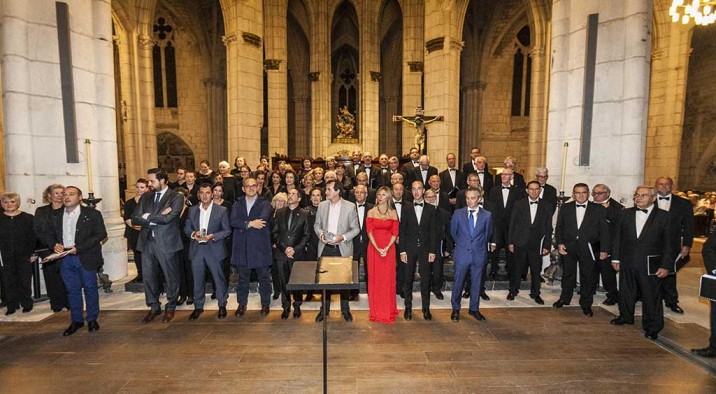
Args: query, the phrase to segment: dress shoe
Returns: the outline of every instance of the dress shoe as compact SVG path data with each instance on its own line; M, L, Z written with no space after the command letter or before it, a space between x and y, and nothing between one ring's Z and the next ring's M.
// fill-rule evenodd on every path
M95 332L99 330L101 328L96 320L93 321L88 321L88 332Z
M350 311L345 311L341 313L343 318L346 322L351 322L353 321L353 317Z
M438 300L443 300L444 298L444 296L440 290L437 290L433 291L433 293Z
M290 308L284 308L281 315L281 319L285 320L288 319L288 318L290 314Z
M296 319L300 318L302 313L299 306L294 306L293 318Z
M185 296L180 296L177 300L176 304L180 306L181 305L182 305L187 301L187 297Z
M313 294L306 294L306 296L304 300L304 302L308 302L313 300Z
M540 277L540 283L546 283L545 279L541 276Z
M536 296L533 297L533 298L535 302L536 303L540 305L544 305L545 303L543 299L538 295Z
M554 303L553 302L553 307L556 308L561 308L566 305L570 305L569 304L564 302L565 301L559 300Z
M470 298L470 291L466 290L465 290L462 295L462 299L463 298L467 299Z
M427 308L423 308L422 311L424 319L424 320L429 321L433 320L432 319L432 315L429 309Z
M210 297L212 301L213 300L216 300L216 293L212 293Z
M186 300L186 305L192 305L194 304L194 300L193 297L188 297L187 302Z
M460 311L458 310L453 310L451 314L451 320L454 322L458 322L460 319Z
M405 297L405 295L404 291L400 291L398 294L403 300Z
M16 312L16 308L12 308L8 307L6 312L5 315L8 316L6 315L11 315L15 313Z
M141 321L142 324L146 324L150 322L155 319L155 318L161 314L161 311L159 310L156 311L150 310L147 314Z
M263 317L267 316L269 313L270 312L269 305L263 305L261 309L260 316Z
M406 308L404 312L404 319L409 321L412 320L412 310Z
M236 311L235 312L235 316L243 316L246 310L247 306L245 305L239 305Z
M582 311L585 316L589 317L593 317L593 312L591 308L592 307L582 307Z
M274 293L273 294L272 299L274 300L278 300L279 296L280 298L280 293L276 292Z
M63 308L52 308L52 311L55 313L61 312Z
M167 323L174 319L175 311L173 310L166 310L162 319L162 322Z
M484 321L487 319L478 311L473 311L471 310L468 312L470 316L473 316L476 320L480 321Z
M318 323L322 322L324 320L323 311L321 310L320 309L315 319L315 322Z
M612 298L608 298L601 304L609 306L616 305L618 301Z
M63 336L69 336L75 333L78 329L83 327L84 326L84 322L71 322L71 323L68 328L64 331Z
M657 340L658 338L658 333L647 332L644 333L645 338L652 340Z
M684 312L684 310L676 304L672 305L665 305L673 312L679 314L683 314ZM24 308L23 311L24 313Z
M515 296L513 292L508 292L507 299L511 301L515 299Z
M702 357L708 358L712 358L716 357L716 350L713 349L709 347L701 349L691 349L691 352L696 355Z
M630 324L634 324L634 322L633 321L629 321L620 316L616 318L611 320L610 323L614 325L621 325Z
M486 292L481 292L480 294L480 298L485 301L489 301L490 299L489 295L486 294Z
M191 314L189 318L189 320L194 320L198 319L203 312L204 310L200 308L198 309L194 309Z
M221 306L220 305L219 310L217 315L218 319L225 319L227 316L227 311L226 306Z
M22 309L22 313L28 313L33 310L33 306L31 305L32 306L24 307ZM683 311L682 312L683 314Z

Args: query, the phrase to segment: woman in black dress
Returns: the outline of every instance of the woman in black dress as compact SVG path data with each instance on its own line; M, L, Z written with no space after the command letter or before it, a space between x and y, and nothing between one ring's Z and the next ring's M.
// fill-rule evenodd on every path
M34 220L34 231L38 241L38 254L44 258L53 253L53 248L57 242L54 229L56 215L62 216L64 207L63 198L64 186L59 184L52 184L43 191L43 202L47 204L36 209ZM60 273L60 261L54 261L42 264L42 270L44 279L51 308L53 312L58 312L65 308L69 310L69 303L66 289Z
M30 312L33 308L33 300L31 294L31 280L33 270L31 260L36 240L33 227L33 215L20 211L20 196L16 193L7 192L0 195L0 202L4 211L0 216L0 254L2 255L3 263L0 273L4 286L7 306L6 315L14 314L21 305L23 313Z
M214 180L215 180L216 174L211 168L211 166L208 160L202 160L199 165L199 169L196 174L197 178L196 182L198 186L204 183L213 184Z
M286 188L283 184L283 179L280 171L274 170L271 174L270 178L270 182L269 189L271 199L272 197L282 192L286 192Z
M143 281L142 272L142 253L136 249L139 235L141 228L142 227L133 225L131 219L133 213L136 208L140 198L144 193L148 191L148 181L140 177L135 184L135 197L132 198L125 202L123 217L125 224L124 238L126 238L129 249L133 251L134 260L137 272L137 276L132 282L139 283Z
M232 175L229 170L229 163L225 161L221 161L218 166L219 175L221 176L222 190L223 199L233 202L237 199L239 184L238 178ZM217 181L212 184L219 183Z

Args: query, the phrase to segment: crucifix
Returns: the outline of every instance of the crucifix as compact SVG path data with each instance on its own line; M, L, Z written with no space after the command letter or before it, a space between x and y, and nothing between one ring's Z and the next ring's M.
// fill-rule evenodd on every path
M425 116L421 106L417 107L413 116L394 115L392 119L395 122L403 121L415 127L415 146L421 154L426 154L427 131L426 126L428 124L437 121L442 121L444 120L443 116Z

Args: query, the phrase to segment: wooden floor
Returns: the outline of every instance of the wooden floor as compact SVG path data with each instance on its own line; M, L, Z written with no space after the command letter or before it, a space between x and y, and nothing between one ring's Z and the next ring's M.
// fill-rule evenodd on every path
M336 311L330 316L329 337L329 393L383 392L387 393L552 392L716 392L716 379L702 369L675 355L642 336L639 326L615 327L607 323L613 315L597 307L593 319L584 318L578 308L506 308L485 310L487 323L476 322L465 313L459 323L451 323L448 310L434 310L434 322L423 321L419 310L411 323L399 318L392 327L367 321L367 312L356 311L353 323L344 323ZM257 311L250 311L239 321L231 315L224 321L217 321L214 312L206 312L198 321L188 322L188 312L179 312L174 322L167 324L158 322L143 326L138 323L144 311L111 311L101 313L101 331L90 335L85 329L68 338L60 336L70 320L66 312L59 313L40 323L5 323L0 326L0 392L28 393L69 392L193 392L297 393L322 391L321 326L313 322L314 313L305 313L301 319L281 321L279 311L272 310L268 317L260 318Z

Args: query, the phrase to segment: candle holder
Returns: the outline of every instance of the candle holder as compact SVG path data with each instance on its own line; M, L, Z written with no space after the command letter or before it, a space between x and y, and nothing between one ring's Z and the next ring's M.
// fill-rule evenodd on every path
M101 198L97 198L95 197L93 192L88 192L88 197L82 200L83 203L87 206L92 208L96 208L97 204L103 200Z

